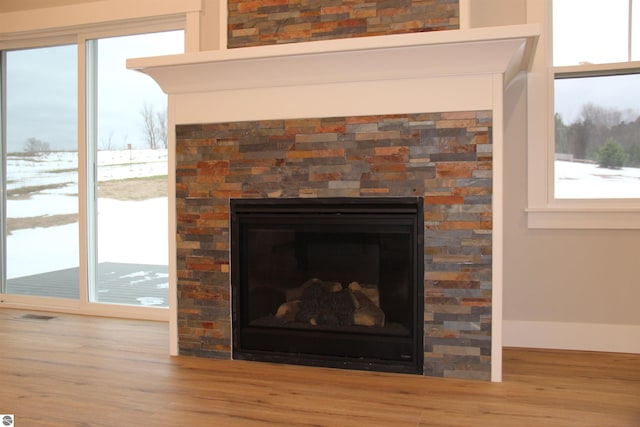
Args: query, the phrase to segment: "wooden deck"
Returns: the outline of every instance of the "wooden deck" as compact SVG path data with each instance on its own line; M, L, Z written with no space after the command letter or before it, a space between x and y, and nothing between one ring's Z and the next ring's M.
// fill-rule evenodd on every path
M113 263L105 262L98 265L96 273L97 282L96 297L98 302L118 304L139 305L168 306L168 266L141 264ZM7 282L7 293L19 295L31 295L69 299L79 299L80 268L70 268L50 272L10 279Z
M640 355L511 349L504 350L504 383L429 378L416 375L374 373L250 362L167 356L168 328L166 323L89 317L0 309L0 414L15 414L16 426L267 426L493 426L575 426L640 427Z

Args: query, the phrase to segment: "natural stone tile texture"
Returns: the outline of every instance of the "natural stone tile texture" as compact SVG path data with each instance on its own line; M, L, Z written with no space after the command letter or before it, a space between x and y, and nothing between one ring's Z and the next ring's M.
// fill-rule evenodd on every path
M228 47L233 48L332 39L457 29L459 28L459 0L336 0L323 1L303 0L228 0Z
M176 161L178 304L179 353L221 358L230 358L231 326L229 228L229 198L338 197L381 197L420 196L424 198L425 240L424 253L425 321L424 325L425 375L489 379L491 354L492 185L491 114L484 111L344 117L259 121L177 126Z

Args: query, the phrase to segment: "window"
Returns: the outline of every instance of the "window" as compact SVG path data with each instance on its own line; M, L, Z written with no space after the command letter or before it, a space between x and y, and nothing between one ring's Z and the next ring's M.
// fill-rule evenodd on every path
M527 218L529 228L562 229L640 229L640 196L638 188L640 166L637 161L640 139L633 134L640 121L640 54L640 3L636 0L614 0L606 2L595 0L545 0L527 3L527 23L540 25L541 36L527 81L526 133L527 137Z
M132 313L136 317L160 318L162 316L140 314L150 307L169 307L168 216L168 132L166 96L149 76L126 69L126 58L184 53L184 32L172 24L151 26L149 33L128 34L132 29L108 31L105 37L80 33L60 45L0 50L0 135L3 148L0 152L0 248L0 295L16 301L45 304L49 307L102 307L100 313Z
M640 30L639 11L635 10L633 0L553 0L553 40L555 144L553 192L553 199L640 199L640 63L633 62L640 59Z

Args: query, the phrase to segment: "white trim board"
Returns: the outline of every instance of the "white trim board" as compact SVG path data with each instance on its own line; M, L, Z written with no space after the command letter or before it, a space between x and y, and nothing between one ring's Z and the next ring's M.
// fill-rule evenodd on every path
M503 325L503 347L545 348L552 349L630 353L640 354L640 325L605 324L561 322L524 321L504 320Z

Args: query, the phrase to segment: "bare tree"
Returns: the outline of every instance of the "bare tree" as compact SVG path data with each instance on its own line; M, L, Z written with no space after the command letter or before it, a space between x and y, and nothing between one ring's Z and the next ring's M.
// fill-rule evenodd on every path
M168 148L168 123L167 111L166 107L161 111L157 112L157 128L158 134L157 136L160 143L162 144L163 148Z
M102 140L100 145L102 150L110 151L114 149L113 144L113 139L115 132L112 128L107 137L108 138Z
M29 137L25 142L23 148L24 152L31 153L42 153L51 151L49 143L43 141L39 139L34 137Z
M167 113L166 108L161 111L156 112L153 106L145 103L141 109L141 113L143 120L144 137L148 147L152 149L167 148L168 144L168 132Z
M153 107L145 102L140 112L142 116L143 120L143 125L144 137L148 147L154 150L158 148L158 127L156 117L156 113L155 115Z
M592 103L583 104L580 114L583 122L590 122L596 129L611 128L622 121L623 112L618 110L604 107Z

